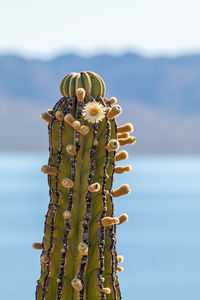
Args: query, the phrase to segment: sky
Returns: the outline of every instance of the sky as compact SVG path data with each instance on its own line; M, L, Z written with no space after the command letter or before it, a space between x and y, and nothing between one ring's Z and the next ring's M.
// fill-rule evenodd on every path
M120 54L128 51L140 53L149 56L165 55L169 56L190 53L200 53L200 37L199 33L200 25L200 0L86 0L4 0L0 0L0 54L12 53L16 53L23 56L48 58L66 52L74 52L83 55L88 55L102 53Z

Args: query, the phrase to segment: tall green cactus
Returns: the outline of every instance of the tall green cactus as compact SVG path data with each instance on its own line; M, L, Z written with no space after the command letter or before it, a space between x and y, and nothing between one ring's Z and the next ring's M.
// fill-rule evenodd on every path
M128 220L128 215L124 214L117 218L114 211L113 198L130 193L130 187L125 184L115 191L112 190L114 173L121 173L132 170L130 166L120 167L115 167L115 162L129 157L126 151L116 152L119 146L134 143L135 138L128 135L134 129L130 123L118 128L114 118L121 113L121 107L115 104L117 100L113 96L110 100L104 99L105 85L101 77L92 72L83 72L79 73L71 73L64 77L60 86L60 90L63 97L58 101L54 107L41 115L44 120L48 122L49 140L49 164L42 167L43 173L48 174L48 178L50 201L45 221L43 243L33 243L33 248L42 249L41 260L41 278L37 281L36 300L118 300L122 298L116 272L124 269L117 264L123 261L123 256L117 256L116 247L116 226Z

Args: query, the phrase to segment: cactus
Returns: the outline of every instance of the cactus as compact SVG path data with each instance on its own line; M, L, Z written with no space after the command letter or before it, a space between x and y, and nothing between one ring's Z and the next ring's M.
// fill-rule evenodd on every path
M60 91L63 97L57 102L53 109L48 110L40 116L48 123L49 141L49 157L48 164L42 167L42 172L48 175L49 192L50 200L44 226L44 237L42 243L34 243L33 248L42 250L41 259L41 278L37 281L36 300L95 300L99 299L116 300L122 299L118 279L117 272L124 269L119 265L123 260L123 256L117 256L116 247L116 227L129 219L125 213L116 218L113 203L113 198L131 193L129 187L126 183L113 192L113 174L126 172L131 170L131 166L119 167L115 166L116 161L127 159L128 155L126 151L116 152L120 145L135 143L135 138L128 135L134 129L130 123L117 128L115 119L121 112L121 107L116 104L117 100L114 96L109 100L104 97L105 91L105 85L101 77L92 72L82 72L80 73L71 73L64 77L60 86Z

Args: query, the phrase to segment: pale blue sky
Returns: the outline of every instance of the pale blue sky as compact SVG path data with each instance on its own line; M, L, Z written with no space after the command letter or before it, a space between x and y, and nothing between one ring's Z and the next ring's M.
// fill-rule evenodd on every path
M180 53L200 53L200 0L86 0L59 0L55 1L51 0L0 0L0 53L15 52L28 56L43 57L49 57L58 53L69 52L74 51L83 54L90 54L106 52L109 53L121 53L127 50L134 51L148 55L176 55Z

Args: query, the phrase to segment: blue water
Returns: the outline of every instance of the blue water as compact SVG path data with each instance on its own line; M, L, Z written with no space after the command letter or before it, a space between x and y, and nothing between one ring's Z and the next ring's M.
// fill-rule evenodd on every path
M189 300L200 300L200 157L133 157L127 162L132 165L133 169L132 173L115 176L115 187L125 182L129 183L132 189L131 195L115 199L116 216L125 211L129 216L129 221L118 227L118 253L124 255L125 261L121 264L124 268L124 272L119 274L123 299L128 300ZM1 199L0 222L0 267L1 299L10 300L33 300L36 282L40 274L40 251L33 250L31 246L32 242L41 241L43 234L44 218L49 200L46 176L40 173L40 167L47 162L47 154L7 153L0 153L0 160L1 171L0 176L0 195Z

